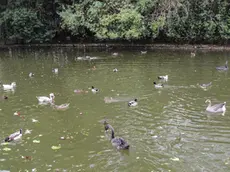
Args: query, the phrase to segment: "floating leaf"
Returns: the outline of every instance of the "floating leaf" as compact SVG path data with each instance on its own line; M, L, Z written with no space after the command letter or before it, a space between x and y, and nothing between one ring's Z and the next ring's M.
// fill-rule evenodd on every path
M4 143L1 143L1 145L8 145L10 143L6 142L2 142Z
M56 150L60 149L61 147L61 145L57 146L52 146L51 149Z
M40 140L33 140L33 143L40 143Z
M11 151L11 148L6 147L2 149L5 151Z

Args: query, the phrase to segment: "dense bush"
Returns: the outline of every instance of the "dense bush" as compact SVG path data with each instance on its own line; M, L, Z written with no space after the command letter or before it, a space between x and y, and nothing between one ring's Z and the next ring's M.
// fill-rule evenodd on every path
M202 1L194 0L128 0L13 0L8 0L8 3L3 6L0 17L2 38L6 40L19 40L24 43L33 42L49 42L61 35L84 39L89 38L96 40L162 40L174 42L191 43L212 43L225 42L230 39L230 3L226 0L206 0Z

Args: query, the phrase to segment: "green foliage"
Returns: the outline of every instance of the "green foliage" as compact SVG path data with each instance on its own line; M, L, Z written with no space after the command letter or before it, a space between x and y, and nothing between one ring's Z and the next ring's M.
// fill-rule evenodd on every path
M25 42L39 42L52 41L54 36L63 35L73 36L81 38L91 37L96 39L117 40L129 40L152 39L181 42L222 42L230 39L230 3L226 0L206 0L202 1L192 0L106 0L79 0L77 1L71 0L9 0L7 6L0 14L1 25L4 31L2 35L6 40L22 40Z
M6 37L11 40L22 40L28 43L32 41L37 41L41 42L44 41L49 40L51 33L49 33L44 30L44 26L38 18L36 12L32 10L24 8L17 8L13 10L7 10L2 13L1 24L5 26L6 32Z

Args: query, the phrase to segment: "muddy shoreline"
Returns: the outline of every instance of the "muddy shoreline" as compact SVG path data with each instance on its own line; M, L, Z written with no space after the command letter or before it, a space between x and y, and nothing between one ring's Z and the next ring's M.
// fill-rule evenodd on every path
M47 47L71 47L83 49L85 48L90 49L90 48L103 49L113 49L111 48L120 49L139 49L146 50L163 49L182 50L192 50L190 51L201 50L220 51L230 51L230 45L225 45L199 44L193 44L195 45L187 44L140 44L117 44L107 43L109 44L103 43L89 43L85 44L84 43L80 44L16 44L4 45L0 45L0 48L18 48Z

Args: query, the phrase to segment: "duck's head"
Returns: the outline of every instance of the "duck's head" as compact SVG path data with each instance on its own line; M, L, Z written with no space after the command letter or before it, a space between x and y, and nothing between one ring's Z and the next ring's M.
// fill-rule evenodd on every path
M22 134L22 129L20 129L20 134Z
M212 102L208 99L204 102L206 103L210 103Z
M55 98L54 93L50 93L50 98L54 99Z
M153 82L154 85L156 85L156 82Z
M94 86L90 87L93 89L94 89Z
M8 97L7 96L3 96L3 99L8 99Z
M11 85L11 86L16 87L16 82L12 82Z
M137 102L137 99L134 99L135 102Z
M105 126L105 131L108 131L109 129L109 125L107 123Z

